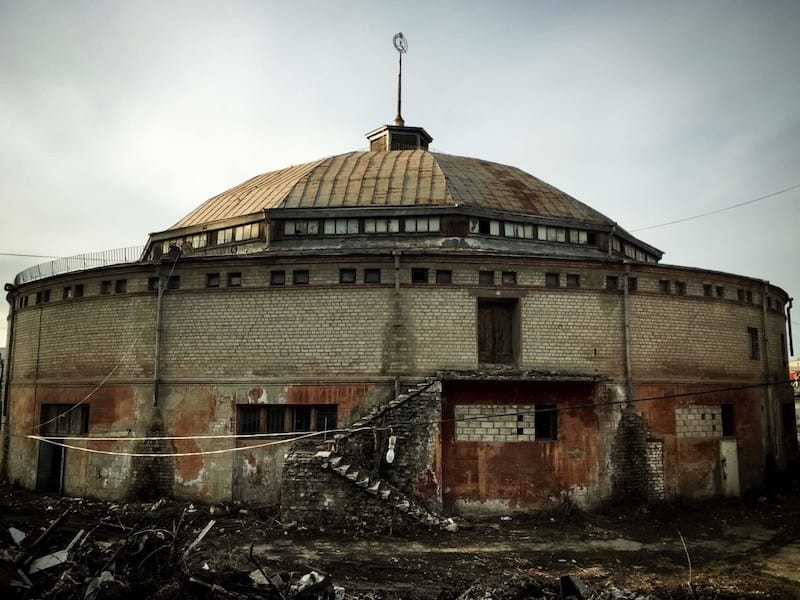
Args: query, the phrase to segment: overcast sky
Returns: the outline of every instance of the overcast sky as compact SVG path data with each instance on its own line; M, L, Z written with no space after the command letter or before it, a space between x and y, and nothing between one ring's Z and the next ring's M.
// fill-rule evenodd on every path
M202 201L258 173L366 147L363 133L392 120L395 114L396 57L391 36L402 30L410 46L404 61L403 114L407 124L426 127L436 151L478 157L519 167L570 193L632 230L740 203L800 183L800 2L590 2L285 2L1 1L0 7L0 252L61 256L145 243L148 233L168 228ZM800 298L799 188L781 195L709 217L635 234L666 253L662 262L720 270L766 279ZM7 283L20 270L45 259L0 256L0 278ZM800 327L794 326L795 353L800 355ZM800 302L792 319L800 323Z

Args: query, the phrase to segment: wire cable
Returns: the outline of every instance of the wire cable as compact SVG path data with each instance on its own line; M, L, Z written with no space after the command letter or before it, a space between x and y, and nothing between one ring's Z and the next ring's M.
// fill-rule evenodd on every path
M731 210L761 201L770 198L786 193L795 189L800 188L800 183L750 200L691 216L659 224L632 229L629 231L632 233L659 228L692 220L712 215Z

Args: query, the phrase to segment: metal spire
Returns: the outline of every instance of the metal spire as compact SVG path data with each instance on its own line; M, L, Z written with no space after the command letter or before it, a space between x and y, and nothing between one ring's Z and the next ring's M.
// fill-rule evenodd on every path
M404 121L401 115L401 100L402 78L402 55L407 52L408 44L402 32L399 32L393 38L393 42L395 47L398 52L399 61L398 76L397 109L397 116L395 117L394 124L398 126L404 126Z

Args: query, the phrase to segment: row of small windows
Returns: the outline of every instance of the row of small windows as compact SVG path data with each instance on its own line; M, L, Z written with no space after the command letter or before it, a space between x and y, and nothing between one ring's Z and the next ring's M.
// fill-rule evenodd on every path
M202 232L185 236L162 241L161 244L162 253L168 253L170 246L177 246L184 251L218 245L228 244L234 242L242 242L254 240L261 237L262 227L262 223L256 222L223 229Z
M588 245L596 245L596 234L589 231L552 226L536 225L529 223L476 218L471 218L469 225L470 234L475 234L544 241Z
M657 262L654 256L651 255L634 245L623 241L616 237L612 237L611 242L611 247L614 252L636 261L643 262Z
M440 231L440 218L436 216L425 216L423 217L388 218L342 218L320 219L292 219L284 221L284 235L289 236L321 235L343 235L365 233L423 233Z
M411 268L411 284L427 284L432 280L437 284L453 284L453 275L450 269ZM560 288L563 282L568 289L582 288L582 275L574 273L545 272L545 287ZM228 287L242 287L242 272L206 273L206 288L219 288L224 284ZM517 273L513 271L502 271L497 282L495 271L479 271L478 282L479 286L517 285ZM128 292L128 279L102 280L98 289L100 295L121 294ZM659 293L687 296L686 281L661 279L659 283ZM62 299L82 298L85 293L84 283L62 287ZM358 282L357 268L340 268L339 273L339 284L353 284ZM704 283L703 288L703 297L725 299L725 290L723 286ZM308 269L291 270L291 283L295 285L306 285L310 283L310 273ZM381 268L364 268L363 273L363 283L381 284ZM270 275L270 286L285 286L288 281L285 270L271 270ZM604 290L619 290L624 278L614 275L606 275L604 281ZM51 289L36 291L33 298L36 305L51 302ZM738 302L754 303L753 291L740 288L736 290ZM180 276L168 276L165 283L165 290L176 290L180 288ZM781 303L767 294L766 299L768 308L778 311L782 309ZM149 277L147 291L158 291L160 277ZM638 291L638 281L636 277L627 277L628 291ZM31 296L20 296L17 302L17 308L26 308L29 304Z

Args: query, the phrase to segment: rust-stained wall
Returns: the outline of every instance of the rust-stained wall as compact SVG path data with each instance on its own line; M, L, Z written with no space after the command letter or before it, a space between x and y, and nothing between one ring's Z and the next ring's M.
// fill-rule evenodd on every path
M491 372L478 362L476 312L479 298L502 298L516 303L516 368L552 373L553 377L594 376L604 384L564 383L445 382L445 413L452 414L453 393L471 403L534 403L540 393L562 406L559 441L516 444L454 444L451 425L445 425L430 476L415 483L413 489L440 491L454 507L516 510L545 505L564 492L584 506L612 496L614 479L613 442L621 410L617 402L624 399L625 375L622 292L605 289L605 276L623 276L623 266L599 261L431 253L400 256L399 294L395 289L393 256L180 258L173 273L181 278L180 289L167 291L163 299L159 405L152 407L156 293L147 290L147 279L156 273L155 265L139 264L49 278L23 286L10 299L50 288L52 301L17 310L10 359L8 476L29 488L35 485L38 442L25 438L38 422L41 403L75 403L89 395L91 436L145 436L157 419L167 436L234 435L237 403L336 403L342 426L392 397L394 378L412 380L444 370ZM783 291L748 278L676 267L632 264L639 289L629 294L633 391L636 399L742 386L752 387L724 394L637 403L648 429L648 440L663 442L665 497L719 493L718 447L706 440L677 440L673 412L680 403L735 402L742 490L763 483L765 455L784 446L779 404L787 395L776 387L768 396L760 384L786 379L785 347L781 348ZM169 461L175 496L213 501L227 498L276 503L286 445L257 448L259 440L226 438L172 440L162 447L177 453L207 452L204 456L182 456ZM142 472L130 457L66 450L64 492L113 498L130 492ZM242 287L206 288L209 273L241 272ZM134 450L132 441L79 441L97 450L122 453ZM686 282L686 296L661 294L657 284L661 278ZM100 281L127 278L126 293L99 294ZM85 297L61 300L61 286L84 283ZM747 328L760 330L760 357L750 358ZM338 284L340 267L356 268L358 284ZM415 266L429 269L429 283L411 283L410 272ZM364 268L381 268L381 284L363 284ZM309 269L309 285L291 285L292 269ZM270 286L269 271L286 270L286 286ZM723 285L723 298L703 296L703 284ZM434 284L436 269L452 270L452 284ZM479 271L493 270L497 285L478 285ZM560 286L546 287L545 272L559 272ZM580 275L580 289L566 288L567 273ZM516 272L516 285L501 285L501 272ZM739 288L753 292L753 303L737 300ZM762 305L765 292L772 299L766 309Z
M571 498L581 503L597 491L599 461L605 450L599 447L599 420L593 409L594 385L590 383L509 382L477 382L445 382L443 391L442 464L445 508L455 512L514 512L546 507L561 500L561 491L566 491ZM459 442L455 440L454 406L476 404L514 405L529 404L532 409L537 404L558 404L558 440L508 443L498 442Z

